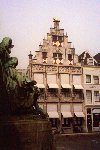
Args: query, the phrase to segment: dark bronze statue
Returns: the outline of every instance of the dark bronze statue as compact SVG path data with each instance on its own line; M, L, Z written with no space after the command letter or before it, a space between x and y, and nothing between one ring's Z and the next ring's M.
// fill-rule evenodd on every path
M10 57L11 49L14 45L12 45L12 41L9 37L5 37L0 44L0 114L18 114L22 115L31 114L38 116L42 118L46 118L47 115L45 114L41 108L39 108L37 101L37 100L40 95L39 89L36 86L36 81L32 81L28 78L27 77L23 77L17 72L16 67L18 64L18 59L15 57Z

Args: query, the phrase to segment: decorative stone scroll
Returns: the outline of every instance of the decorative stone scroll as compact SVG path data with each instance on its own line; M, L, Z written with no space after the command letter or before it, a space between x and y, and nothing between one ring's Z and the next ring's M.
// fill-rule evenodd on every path
M33 65L32 66L32 71L35 72L45 72L45 66L39 64L35 64Z
M59 68L59 73L64 73L77 74L82 74L82 68L80 67L66 66L62 66L60 67Z
M68 66L63 66L59 67L59 73L71 73L71 68Z
M82 68L80 67L72 67L72 69L71 73L74 74L82 74Z
M49 65L47 65L46 68L46 72L57 72L58 68L57 70L57 66Z

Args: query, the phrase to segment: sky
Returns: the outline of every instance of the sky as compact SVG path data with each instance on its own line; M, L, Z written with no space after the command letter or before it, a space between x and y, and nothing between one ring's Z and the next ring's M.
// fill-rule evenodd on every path
M80 54L85 50L89 51L92 56L100 52L100 0L0 0L0 43L4 37L11 37L14 45L14 48L12 49L11 56L17 57L19 62L18 68L25 69L27 68L28 64L28 55L31 51L34 57L36 51L38 50L40 42L42 44L44 36L46 38L47 34L50 30L51 27L53 27L53 18L56 17L60 19L60 27L64 29L65 35L67 31L69 41L72 42L72 48L74 45L76 52L76 54Z

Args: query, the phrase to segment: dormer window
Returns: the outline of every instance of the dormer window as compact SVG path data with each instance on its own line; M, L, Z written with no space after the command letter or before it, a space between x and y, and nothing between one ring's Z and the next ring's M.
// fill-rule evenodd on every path
M94 61L93 58L88 58L87 63L89 65L94 65Z

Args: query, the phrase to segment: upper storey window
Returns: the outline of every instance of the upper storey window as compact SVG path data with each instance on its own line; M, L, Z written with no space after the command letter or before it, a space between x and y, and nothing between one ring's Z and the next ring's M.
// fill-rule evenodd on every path
M58 53L58 58L61 59L62 59L62 54L60 53Z
M86 95L87 103L90 104L92 103L92 91L90 90L86 90Z
M71 61L72 61L72 54L68 54L68 60Z
M57 53L53 53L53 58L57 58Z
M53 43L54 42L59 41L60 43L64 41L64 40L63 36L61 36L53 35L52 38Z
M62 53L53 53L53 60L54 58L53 63L56 64L62 64L63 63L62 60Z
M53 58L63 59L62 58L62 53L53 53Z
M52 41L56 42L58 39L56 35L54 35L53 34Z
M59 42L63 42L63 36L58 36L58 40Z
M43 63L47 63L47 52L42 52L42 55Z
M42 52L42 56L43 60L45 58L47 58L47 52Z
M91 75L86 75L86 83L91 83Z
M93 76L94 84L99 84L99 76Z

